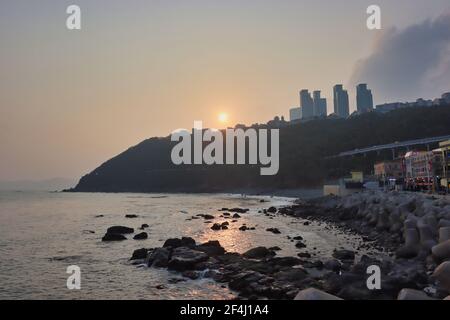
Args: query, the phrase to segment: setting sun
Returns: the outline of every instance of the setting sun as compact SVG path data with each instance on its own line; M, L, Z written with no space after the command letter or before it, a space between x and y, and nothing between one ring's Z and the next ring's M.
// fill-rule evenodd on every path
M220 123L226 123L228 120L228 115L225 113L221 113L218 115L218 119Z

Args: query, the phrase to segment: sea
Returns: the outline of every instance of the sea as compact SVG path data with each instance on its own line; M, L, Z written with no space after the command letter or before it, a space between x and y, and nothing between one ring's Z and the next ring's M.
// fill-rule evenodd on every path
M277 256L294 256L303 251L313 252L315 259L330 257L334 248L355 249L362 240L357 236L344 234L323 223L313 222L306 226L304 220L286 216L267 217L261 211L271 206L284 206L292 203L295 198L225 194L142 194L120 193L65 193L64 192L0 192L0 299L201 299L231 299L237 295L225 286L207 278L192 280L182 279L180 275L171 271L132 264L129 259L135 249L161 247L167 238L190 236L200 243L217 239L227 251L242 253L257 246L280 246ZM238 221L230 224L227 230L214 231L204 219L191 219L198 214L210 214L215 216L214 222L223 222L220 208L249 208L248 213L242 214ZM148 224L146 231L149 236L147 240L133 240L133 235L126 235L128 240L116 242L101 242L108 227L118 225L133 227L136 231L143 224ZM71 275L67 269L76 265L80 271L80 289L68 289L67 282ZM301 235L308 248L298 249L290 238ZM269 228L278 228L281 233L276 235L265 230ZM239 227L244 224L256 230L240 231ZM136 214L137 218L126 218L125 214Z

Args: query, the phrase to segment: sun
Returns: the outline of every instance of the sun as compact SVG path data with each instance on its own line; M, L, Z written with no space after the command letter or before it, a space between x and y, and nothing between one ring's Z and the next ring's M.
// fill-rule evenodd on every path
M221 112L223 113L219 113L218 117L218 121L221 123L226 123L228 120L228 114Z

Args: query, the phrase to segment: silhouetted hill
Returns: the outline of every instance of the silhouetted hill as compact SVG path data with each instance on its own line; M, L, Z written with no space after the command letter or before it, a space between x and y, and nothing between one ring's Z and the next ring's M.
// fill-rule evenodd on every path
M148 139L109 160L93 171L83 177L72 191L101 192L215 192L241 190L249 188L263 190L304 187L320 185L324 180L335 178L347 173L351 169L361 169L367 172L372 171L374 160L391 157L390 152L343 160L325 158L346 150L399 141L450 134L450 106L423 108L410 108L394 111L387 114L381 114L374 112L347 119L322 119L280 128L280 169L276 176L260 176L259 165L186 165L176 166L171 163L170 154L174 143L170 141L170 137Z

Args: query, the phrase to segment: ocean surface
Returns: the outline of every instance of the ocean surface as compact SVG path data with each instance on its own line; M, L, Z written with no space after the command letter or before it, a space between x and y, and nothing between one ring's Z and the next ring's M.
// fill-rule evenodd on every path
M314 246L315 258L330 257L333 249L338 247L355 248L362 239L340 233L325 225L313 222L307 226L303 225L304 220L281 216L272 219L257 211L270 206L280 206L290 204L294 199L278 197L244 197L239 195L139 194L65 193L31 192L0 192L0 299L228 299L234 297L233 292L209 279L189 280L171 284L170 279L181 276L166 270L133 265L128 261L135 249L161 246L167 238L189 236L200 242L218 239L227 251L242 252L257 246L278 246L283 249L276 254L280 256L295 255L303 250L311 252ZM213 231L203 219L188 220L192 215L209 213L216 216L215 222L226 221L218 216L222 207L241 207L250 209L237 223L230 223L229 230ZM101 239L109 226L122 225L138 229L144 222L150 226L147 231L150 237L146 240L133 240L131 235L127 235L128 240L119 242L102 242ZM71 265L78 265L81 270L81 290L69 290L66 285L68 275L65 270ZM286 236L303 236L308 248L299 250ZM238 229L244 223L257 230L243 232ZM282 233L277 235L265 230L270 227L278 228ZM125 218L125 214L135 214L139 217L134 219ZM161 284L165 288L157 289ZM261 199L268 200L262 204Z

